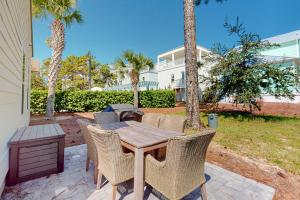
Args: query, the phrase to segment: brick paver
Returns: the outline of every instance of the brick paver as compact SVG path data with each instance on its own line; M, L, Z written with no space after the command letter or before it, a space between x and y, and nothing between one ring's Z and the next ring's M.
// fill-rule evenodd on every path
M2 197L3 200L37 200L41 199L46 200L102 200L111 199L111 188L110 184L103 180L103 187L99 190L95 190L95 186L93 182L92 173L92 167L89 173L85 173L86 145L80 145L78 146L70 147L65 149L65 171L58 175L52 175L48 177L41 178L23 183L17 185L6 189ZM211 164L207 163L205 173L206 173L208 196L208 200L241 200L239 199L248 200L270 200L274 197L275 190L270 187L216 166ZM118 199L128 200L133 199L133 181L129 181L118 186ZM162 200L167 199L154 189L146 185L144 199L151 200ZM199 189L197 189L183 199L185 200L201 200L201 193Z

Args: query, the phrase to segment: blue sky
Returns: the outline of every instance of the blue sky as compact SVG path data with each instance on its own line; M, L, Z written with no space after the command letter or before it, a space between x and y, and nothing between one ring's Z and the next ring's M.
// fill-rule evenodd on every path
M144 54L150 57L155 61L157 55L173 48L183 45L183 0L79 0L78 6L84 18L84 23L72 25L66 32L66 47L64 53L64 57L71 55L84 55L89 49L100 63L112 63L125 50L130 49ZM256 32L263 38L269 37L300 29L300 0L229 0L222 4L216 3L212 0L209 5L202 5L196 9L197 29L197 43L209 49L215 43L220 42L229 46L233 44L235 38L229 37L223 26L224 21L226 17L233 23L238 15L240 20L246 27L248 31ZM46 38L50 36L50 27L51 19L43 19L41 20L34 20L33 24L34 34L34 58L41 60L51 56L51 52L45 43Z

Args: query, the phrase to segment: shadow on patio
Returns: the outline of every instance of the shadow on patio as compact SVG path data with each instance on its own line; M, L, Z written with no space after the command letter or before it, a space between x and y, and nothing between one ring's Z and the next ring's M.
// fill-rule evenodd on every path
M57 175L53 175L22 183L12 187L6 188L3 196L3 200L32 200L41 199L45 200L64 199L76 200L111 199L111 185L105 183L105 180L102 180L103 185L100 190L95 190L96 186L93 182L92 167L88 174L85 170L86 150L86 145L81 145L77 146L71 147L65 149L65 169L63 173ZM236 174L206 162L206 175L208 195L208 200L218 200L216 199L229 200L235 199L252 200L256 199L265 200L270 200L273 198L275 191L273 188ZM133 193L133 181L129 181L118 186L118 190L117 199L128 200L134 198ZM144 199L151 200L162 200L167 199L160 194L160 193L146 185ZM184 200L201 200L201 194L200 189L197 189L184 198Z

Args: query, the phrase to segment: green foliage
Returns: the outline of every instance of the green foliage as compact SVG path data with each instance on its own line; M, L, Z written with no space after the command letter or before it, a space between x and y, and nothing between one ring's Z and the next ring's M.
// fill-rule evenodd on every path
M140 92L139 99L140 103L142 107L155 108L163 108L174 107L175 105L175 92L172 90L146 90L148 91L144 91Z
M95 57L88 55L81 56L69 56L65 58L62 62L62 67L58 75L56 86L57 90L88 90L88 67L87 63L89 58L91 58L91 66L92 86L105 87L106 85L110 86L115 84L117 80L116 74L112 73L108 65L101 64L97 61ZM45 79L47 77L50 63L50 59L46 59L43 64L41 68L42 75Z
M31 88L37 90L42 90L46 89L46 85L43 80L41 76L34 72L31 72Z
M96 68L93 78L94 82L94 86L97 86L103 88L107 85L107 86L111 86L116 84L117 80L117 75L111 72L109 65L108 65L104 64L106 65L101 65L97 70Z
M46 107L47 96L48 92L45 90L33 90L31 91L31 95L30 108L32 113L45 113Z
M119 58L115 61L115 65L121 77L124 77L125 74L128 74L131 79L132 85L134 85L138 84L139 80L139 75L142 70L151 69L155 68L154 67L153 61L149 58L140 53L138 54L137 54L132 51L128 50L123 53L123 54L121 58Z
M62 91L56 92L55 107L55 111L82 112L95 112L103 110L107 105L112 104L126 103L133 104L133 93L128 91L116 92L118 91L106 92L82 91ZM140 91L140 101L141 107L155 107L159 108L166 107L175 107L175 95L174 91L164 90L154 90L152 91ZM31 113L44 113L46 108L47 91L41 90L33 90L31 93Z
M59 73L58 79L63 82L62 83L62 89L70 89L72 90L79 89L81 90L88 89L88 67L87 63L90 58L90 56L86 55L83 56L69 56L65 59L62 62L62 67ZM94 57L91 57L91 73L94 74L96 69L100 64L96 61Z
M80 23L83 22L82 16L80 12L76 9L76 0L33 0L32 3L32 13L35 18L39 18L51 16L52 17L56 20L60 20L61 21L67 26L69 26L74 22Z
M288 97L289 99L293 99L293 91L297 85L297 74L294 66L284 61L280 63L266 60L260 53L262 50L269 49L278 45L271 44L267 41L262 41L258 35L253 33L247 33L242 25L237 22L237 24L233 26L225 22L225 27L228 31L230 35L233 34L237 35L239 39L234 48L230 48L228 49L220 44L215 47L213 53L209 55L205 60L213 65L209 73L209 77L201 77L200 80L210 83L208 88L204 93L204 97L206 101L219 102L223 97L232 97L235 103L241 103L249 106L251 112L253 106L258 109L260 108L257 102L261 98L263 93L267 93L276 97Z

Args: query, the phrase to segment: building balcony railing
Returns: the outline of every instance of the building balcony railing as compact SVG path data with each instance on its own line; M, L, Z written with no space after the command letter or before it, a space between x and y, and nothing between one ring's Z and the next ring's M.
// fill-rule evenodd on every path
M171 61L166 62L168 61L161 61L159 64L158 69L165 69L172 68L184 65L185 63L185 59L183 58L181 59L176 59L173 64Z
M125 84L121 85L117 85L109 87L104 88L105 91L123 91L130 90L132 89L132 85L130 84ZM139 83L139 88L143 88L147 90L152 89L158 89L158 82L154 81L142 81L140 82Z

